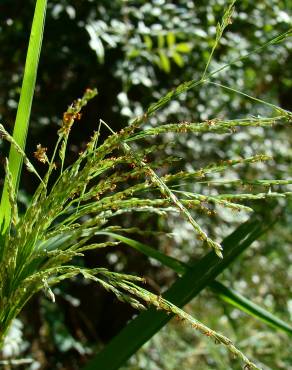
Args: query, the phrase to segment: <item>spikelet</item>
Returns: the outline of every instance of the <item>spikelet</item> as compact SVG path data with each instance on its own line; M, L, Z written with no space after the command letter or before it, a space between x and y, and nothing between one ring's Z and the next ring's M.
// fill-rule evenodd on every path
M9 169L9 162L7 158L5 158L5 170L8 188L8 195L11 208L11 220L13 225L16 226L19 220L18 213L17 201L14 189L12 177L11 173Z
M3 125L1 123L0 125L0 134L2 137L4 139L10 143L15 149L23 158L25 164L28 171L34 173L42 183L42 179L32 164L29 160L25 153L13 138L5 129Z

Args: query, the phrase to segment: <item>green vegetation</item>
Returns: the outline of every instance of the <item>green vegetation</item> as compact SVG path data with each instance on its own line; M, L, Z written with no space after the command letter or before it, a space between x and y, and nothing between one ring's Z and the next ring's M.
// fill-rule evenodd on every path
M181 308L201 291L209 286L220 298L273 327L292 335L289 325L233 290L213 280L235 260L239 254L270 227L276 218L263 215L263 209L258 211L260 221L254 218L239 227L221 243L222 235L216 233L211 216L229 211L246 216L258 207L256 202L289 198L292 181L280 163L275 171L268 172L266 163L273 162L270 153L236 152L223 160L204 158L196 169L187 168L193 159L188 153L183 163L170 145L195 135L197 141L209 136L213 140L234 142L237 133L280 130L291 124L292 113L274 103L222 83L222 73L244 63L254 56L268 49L272 51L289 40L291 29L272 36L269 41L212 68L213 58L223 39L225 28L231 24L235 1L228 5L221 20L218 24L200 75L165 93L135 118L127 96L130 86L129 81L125 82L119 96L124 112L130 119L128 125L117 129L107 120L100 120L84 150L74 159L68 157L69 136L74 122L82 119L81 110L96 99L97 91L87 88L83 96L72 103L64 114L55 145L50 156L46 147L38 144L33 156L48 169L39 171L24 152L32 101L35 85L47 6L46 1L37 0L13 135L9 134L5 124L0 126L1 137L11 145L9 157L4 164L6 173L0 209L1 231L0 258L0 344L5 347L5 339L14 320L37 292L42 291L55 304L54 286L65 280L80 276L99 285L135 309L147 311L134 320L86 368L103 367L117 369L173 316L220 344L243 362L246 369L263 367L249 359L231 340L196 319ZM82 258L90 251L112 247L117 248L121 242L153 259L181 276L163 296L153 293L142 276L112 270L105 266L87 267ZM163 220L165 214L171 219L177 212L191 225L192 233L197 239L199 254L209 247L212 252L192 263L185 263L141 242L120 235L120 233L159 236L162 230L161 226L143 231L143 226L134 227L130 213L142 213L142 226L153 213L153 219ZM200 92L209 87L225 90L266 109L264 114L253 116L240 113L237 119L232 113L230 118L180 119L180 113L165 125L166 110L188 92ZM154 64L164 73L170 73L172 62L180 68L184 67L184 55L190 53L193 47L181 36L170 31L165 34L158 34L156 47L150 35L144 34L142 51L132 49L127 59L145 58L145 52L152 55ZM23 160L27 169L35 175L39 183L24 212L19 209L18 188ZM95 48L100 63L105 62L105 51L102 42L95 40ZM93 38L92 24L86 28ZM198 221L198 213L203 214L203 221ZM104 139L104 131L110 132ZM111 361L114 355L116 362Z

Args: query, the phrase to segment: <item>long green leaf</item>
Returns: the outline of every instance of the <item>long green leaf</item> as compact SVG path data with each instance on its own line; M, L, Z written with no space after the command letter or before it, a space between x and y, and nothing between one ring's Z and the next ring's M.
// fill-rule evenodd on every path
M237 292L225 286L221 283L213 280L209 285L213 292L217 294L221 299L244 312L261 321L271 327L285 332L292 335L292 327L264 309L251 301ZM151 258L155 259L171 269L180 275L182 275L190 270L191 266L176 259L168 256L155 249L135 240L114 233L106 232L105 234L119 240Z
M170 268L174 271L181 275L187 271L188 267L187 265L179 261L174 258L170 257L151 247L138 241L128 238L119 234L116 234L112 232L99 232L95 235L106 235L118 240L130 246L140 252L160 262L164 265Z
M234 290L227 287L217 281L213 281L209 286L215 294L216 294L224 301L239 309L244 312L265 323L269 326L275 329L278 329L285 332L290 335L292 335L292 327L282 320L276 317L261 307L251 301Z
M171 286L163 296L168 300L179 307L182 307L213 281L217 276L235 260L237 256L241 253L266 230L265 223L254 218L239 227L223 241L224 251L224 256L223 260L218 258L213 251L209 253L200 260L192 265L188 271ZM152 308L150 308L133 320L94 358L85 366L84 370L102 369L111 370L117 370L121 366L145 343L170 320L171 316L163 312L159 312Z
M23 80L15 124L14 126L13 137L23 151L25 148L26 138L27 134L33 97L34 92L38 66L42 43L45 20L46 12L47 0L37 0L34 14L26 60ZM19 182L22 166L23 159L13 146L11 146L9 156L9 167L11 172L12 182L15 194L17 195ZM11 217L11 208L9 200L7 179L5 179L0 208L0 218L1 234L3 235L9 226Z

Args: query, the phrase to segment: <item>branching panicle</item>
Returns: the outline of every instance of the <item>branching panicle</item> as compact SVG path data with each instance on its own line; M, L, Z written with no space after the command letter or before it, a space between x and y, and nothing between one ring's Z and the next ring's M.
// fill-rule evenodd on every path
M118 215L130 212L154 212L166 214L170 212L181 212L193 227L197 237L211 247L219 257L223 258L222 247L202 230L197 218L201 211L210 216L216 215L215 207L224 207L235 211L252 212L251 207L244 204L245 201L291 196L291 192L287 191L248 192L218 193L218 185L237 187L246 184L268 188L271 186L292 184L292 180L241 179L223 180L212 179L215 173L222 173L239 165L250 166L261 161L268 161L272 158L264 154L256 154L249 157L231 159L209 164L192 172L165 173L178 158L169 156L158 161L150 154L157 149L164 151L165 144L154 145L142 150L136 149L142 139L169 132L179 135L189 132L201 134L212 132L232 135L237 127L266 127L290 121L290 115L282 115L275 117L261 117L236 120L211 120L199 123L186 122L161 126L145 130L141 130L138 124L126 128L117 133L113 132L104 142L97 145L101 127L94 133L86 148L77 161L61 172L55 183L48 187L48 179L53 167L54 156L48 161L45 148L38 145L35 157L43 163L49 163L48 171L42 186L38 191L41 196L35 196L25 215L18 220L15 196L10 192L10 200L13 213L13 222L17 227L17 235L11 235L7 245L14 245L3 254L7 266L0 269L0 292L3 305L7 296L18 308L14 313L18 312L29 298L39 290L43 290L50 300L54 300L54 294L51 287L63 280L80 274L88 279L93 280L115 295L118 299L131 305L137 309L144 309L146 304L150 304L177 316L184 321L188 321L191 325L202 333L225 345L230 351L240 357L248 366L256 368L228 339L206 327L170 303L148 292L134 283L140 278L112 273L104 269L85 269L68 264L73 258L93 249L117 246L117 242L106 241L98 243L90 242L94 235L103 235L119 226L107 226L108 221ZM66 145L69 132L74 120L80 118L79 111L95 93L87 92L83 98L78 100L68 110L63 128L58 133L62 139L59 143ZM189 181L216 187L217 195L210 195L184 190L184 183ZM11 306L7 303L0 314L1 325L9 325L9 321L4 314ZM14 145L13 140L1 125L2 135ZM135 232L136 227L121 229L125 232ZM164 168L163 176L159 176L156 171ZM9 180L9 167L5 166ZM129 145L135 142L135 150Z

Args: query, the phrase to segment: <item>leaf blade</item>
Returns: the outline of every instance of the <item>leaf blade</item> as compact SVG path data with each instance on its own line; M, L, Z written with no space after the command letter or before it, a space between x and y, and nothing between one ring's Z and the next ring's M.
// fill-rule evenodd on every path
M264 233L266 229L261 221L251 218L250 220L239 227L223 241L224 249L224 260L218 259L214 251L210 252L201 260L195 263L190 270L175 282L167 291L163 296L166 299L179 307L183 306L193 298L211 282L218 275L241 253L255 240ZM97 368L111 370L117 370L123 364L145 343L170 320L171 316L169 316L164 312L159 312L154 309L150 308L133 320L99 353L84 367L84 370L93 370Z
M235 290L228 288L219 282L215 281L210 284L210 289L224 301L239 309L244 312L253 317L263 322L267 325L271 327L282 331L292 336L292 327L285 322L253 302L237 292Z
M37 0L34 14L26 60L24 74L19 102L13 134L13 137L22 150L24 150L26 141L31 109L35 86L38 66L42 44L45 20L46 14L47 0ZM13 186L15 194L17 195L20 176L23 160L22 156L21 156L12 145L9 155L9 165L11 172ZM1 233L4 234L10 224L11 214L11 207L9 201L7 180L5 180L1 201L0 210L0 221Z

